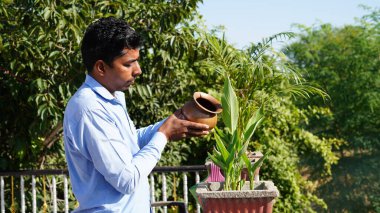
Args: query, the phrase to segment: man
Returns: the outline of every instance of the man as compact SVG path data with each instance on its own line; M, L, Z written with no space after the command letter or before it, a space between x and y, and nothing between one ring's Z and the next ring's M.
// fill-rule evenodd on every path
M179 119L181 115L179 110L164 120L153 125L136 130L134 125L127 112L124 93L134 82L136 78L142 73L138 62L140 39L138 34L123 21L115 18L104 18L93 23L87 28L82 43L81 50L84 63L88 72L84 83L73 96L66 107L64 119L64 147L73 191L79 203L79 207L73 212L135 212L139 213L150 212L150 195L148 177L159 159L168 140L175 140L193 136L200 136L208 134L208 126Z

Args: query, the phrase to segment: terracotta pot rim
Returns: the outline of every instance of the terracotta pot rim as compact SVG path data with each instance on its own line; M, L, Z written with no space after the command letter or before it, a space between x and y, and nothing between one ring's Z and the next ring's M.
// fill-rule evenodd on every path
M202 92L195 92L193 95L193 99L196 104L202 109L210 113L217 114L218 114L223 111L221 104L217 99L210 95L206 93ZM214 111L212 111L204 107L200 104L199 104L197 100L198 98L202 98L207 100L211 102L216 108L216 110Z

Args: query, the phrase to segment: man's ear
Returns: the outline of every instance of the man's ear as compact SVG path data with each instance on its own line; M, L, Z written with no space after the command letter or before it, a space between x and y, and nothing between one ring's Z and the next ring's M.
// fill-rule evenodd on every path
M102 60L97 60L94 65L94 68L93 73L100 76L104 76L105 72L105 67L106 65L104 61Z

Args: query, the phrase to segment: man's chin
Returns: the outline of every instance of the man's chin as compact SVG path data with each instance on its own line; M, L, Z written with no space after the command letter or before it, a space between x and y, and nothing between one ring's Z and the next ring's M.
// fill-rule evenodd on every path
M125 91L129 89L131 87L132 87L133 84L129 84L131 85L127 85L123 87L123 91Z

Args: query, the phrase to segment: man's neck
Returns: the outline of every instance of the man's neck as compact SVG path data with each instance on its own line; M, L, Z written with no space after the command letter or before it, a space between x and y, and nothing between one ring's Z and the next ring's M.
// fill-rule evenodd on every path
M87 74L89 75L93 78L100 84L109 91L112 96L116 97L115 95L115 91L110 90L107 86L102 80L101 76L99 76L95 74L92 73L94 72L91 72Z

